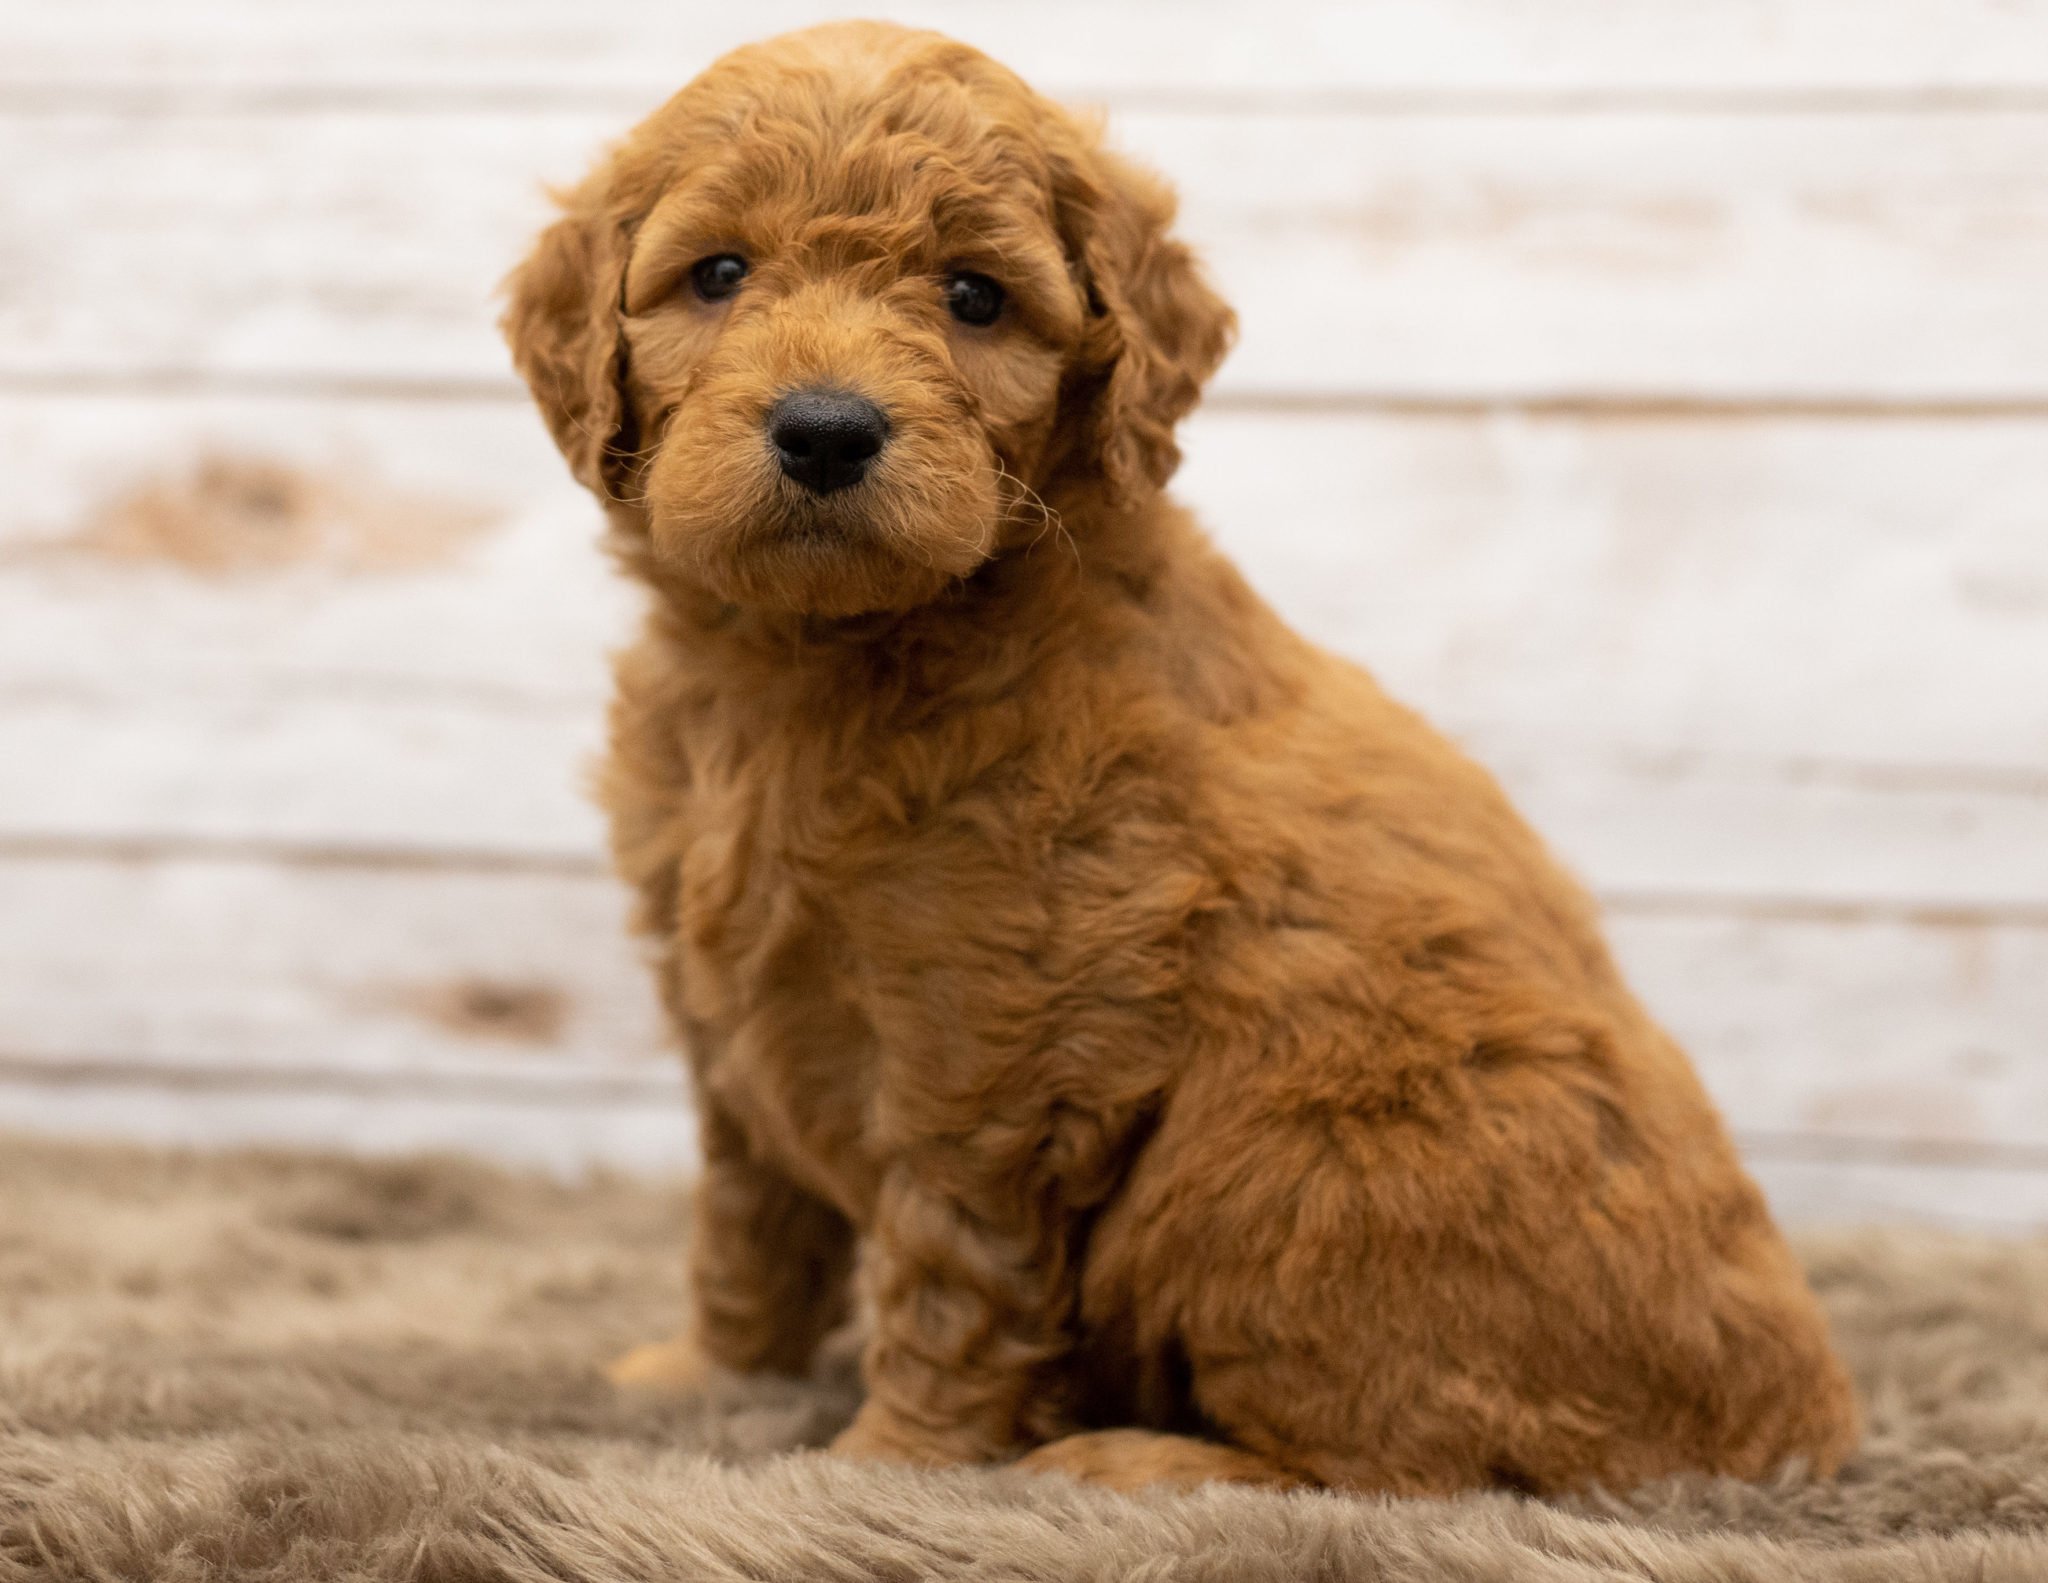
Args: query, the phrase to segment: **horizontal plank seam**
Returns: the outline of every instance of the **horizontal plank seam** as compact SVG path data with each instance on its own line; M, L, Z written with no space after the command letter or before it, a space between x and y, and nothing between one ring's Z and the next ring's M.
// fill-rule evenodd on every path
M1418 392L1393 390L1296 390L1224 388L1204 399L1211 410L1303 416L1358 415L1477 418L1506 414L1575 419L1672 421L1771 419L1866 420L1973 420L2048 417L2048 395L1988 396L1889 395L1874 393L1733 393L1725 395L1647 391Z
M1661 787L1703 783L1777 789L1817 788L1873 794L1877 797L1962 797L2032 803L2048 802L2048 770L2011 764L1907 763L1810 756L1728 755L1695 751L1670 752L1618 742L1593 742L1561 729L1545 738L1548 754L1569 751L1581 769L1616 779L1649 781ZM308 673L266 682L262 695L375 704L456 703L480 712L507 713L529 718L537 713L582 714L602 709L604 689L571 692L460 678L376 677L341 671ZM48 688L0 683L0 714L52 702L111 708L164 697L157 689L139 695L121 687ZM1540 777L1529 747L1520 739L1495 739L1486 723L1439 716L1439 723L1474 754L1514 781L1525 771ZM0 841L107 843L203 841L211 838L143 831L82 835L0 830ZM15 570L0 546L0 590ZM214 699L217 688L196 685L180 695Z
M2048 394L1953 396L1840 392L1804 394L1749 392L1718 394L1646 391L1421 392L1394 390L1298 390L1223 387L1205 398L1204 409L1215 412L1317 416L1393 416L1462 419L1509 415L1574 419L1657 421L1810 419L1831 420L1979 421L1989 419L2048 420ZM278 372L168 368L121 370L0 369L0 398L257 397L433 403L524 404L526 389L513 378Z
M104 837L22 833L0 835L0 862L98 863L211 862L345 871L601 877L610 871L598 852L392 846L196 836ZM2002 928L2048 931L2048 903L1934 903L1905 898L1841 898L1649 889L1637 887L1599 887L1596 894L1607 913L1625 917L1689 917L1713 919L1950 929Z
M595 719L608 697L602 687L575 691L465 677L378 675L334 669L264 677L259 694L266 700L357 704L390 710L454 708L478 716L501 715L523 720L555 715ZM152 706L165 699L205 702L247 698L248 692L218 686L208 679L150 677L139 687L135 678L98 678L77 684L65 679L15 681L0 677L0 720L9 713L53 707L116 708L146 698ZM0 587L53 567L74 571L84 554L74 544L47 540L15 546L0 542Z
M1930 930L1969 930L1987 927L2048 931L2048 903L2016 902L1955 903L1918 901L1906 898L1832 898L1795 895L1725 894L1701 891L1597 887L1595 895L1606 912L1629 918L1680 917L1858 926L1905 926Z
M1913 763L1866 760L1838 760L1809 755L1783 757L1722 755L1692 750L1665 752L1622 745L1611 748L1609 762L1615 769L1675 782L1699 776L1765 780L1790 786L1812 786L1910 796L1963 794L2031 801L2048 798L2048 770L2019 765ZM1582 763L1599 750L1579 750ZM1494 754L1505 762L1515 762L1509 754Z
M643 1104L683 1099L681 1063L649 1059L645 1072L579 1073L543 1069L523 1076L416 1068L367 1071L329 1066L286 1067L171 1058L159 1061L103 1055L29 1056L0 1053L0 1080L44 1087L155 1087L187 1092L316 1093L367 1097L408 1096L551 1105L566 1102Z
M672 1070L629 1073L568 1073L555 1069L520 1078L420 1068L366 1072L332 1067L281 1068L200 1061L145 1061L111 1056L43 1057L0 1054L0 1081L47 1087L95 1086L168 1089L186 1092L306 1093L369 1097L459 1098L509 1104L618 1103L634 1106L685 1099L678 1062ZM1736 1141L1747 1158L1775 1162L2048 1171L2048 1146L1935 1138L1900 1138L1737 1129Z
M1198 85L1078 84L1042 81L1039 86L1053 99L1149 114L1242 117L1345 116L1357 118L1531 116L1955 115L2048 113L2048 84L2019 82L1883 87L1780 85L1756 88L1630 86L1528 89L1513 86L1352 88L1327 85L1264 88ZM283 76L235 83L161 77L143 81L89 77L0 80L0 114L30 116L118 114L167 116L371 114L448 115L544 111L638 113L651 108L683 81L686 67L670 79L591 84L509 79L495 84L452 81L295 81Z
M2048 1145L1938 1138L1875 1138L1866 1136L1801 1133L1737 1128L1733 1130L1738 1147L1750 1160L1769 1160L1780 1163L1871 1164L1989 1170L2048 1171Z
M426 847L195 835L84 836L38 833L0 833L0 862L214 862L291 868L547 875L594 877L609 873L608 864L597 850L519 850L492 848Z

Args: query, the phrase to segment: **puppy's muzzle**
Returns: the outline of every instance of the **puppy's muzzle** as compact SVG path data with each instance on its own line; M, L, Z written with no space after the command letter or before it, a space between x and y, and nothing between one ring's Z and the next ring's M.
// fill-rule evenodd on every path
M785 476L821 496L859 482L888 439L889 425L884 412L870 400L843 392L812 389L785 394L772 408L767 419L767 431Z

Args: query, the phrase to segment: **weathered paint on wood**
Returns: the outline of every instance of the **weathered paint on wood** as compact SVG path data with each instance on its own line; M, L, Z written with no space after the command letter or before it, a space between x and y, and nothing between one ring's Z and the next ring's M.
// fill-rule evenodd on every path
M2048 533L2048 422L1501 419L1216 414L1191 424L1184 492L1268 597L1311 636L1358 658L1492 764L1563 853L1607 893L2022 911L2048 909ZM20 491L0 514L0 838L227 843L589 860L601 839L581 778L600 741L605 650L629 632L635 601L595 549L595 511L567 480L530 415L512 404L145 398L0 402L0 447ZM211 485L192 485L193 453L266 459L226 463ZM249 562L238 534L273 534L286 548ZM253 509L237 488L275 491ZM393 538L381 563L360 548Z
M439 1090L430 1082L371 1091L345 1087L279 1087L257 1079L200 1086L159 1078L108 1082L87 1069L20 1076L0 1067L0 1115L10 1127L81 1137L118 1137L173 1146L218 1148L242 1143L381 1154L429 1151L474 1154L571 1176L595 1169L672 1173L691 1171L697 1160L695 1132L678 1073L668 1093L626 1101L544 1091L513 1095Z
M633 1104L668 1091L668 1045L616 883L598 872L508 872L443 863L380 867L256 858L54 855L0 858L0 883L11 904L0 920L0 1068L17 1079L174 1082L209 1091L245 1081L267 1089L516 1099L550 1091L581 1104ZM1617 951L1649 1005L1689 1047L1732 1124L1761 1147L1797 1154L1817 1140L1894 1149L2033 1151L2048 1170L2048 1069L2039 1040L2048 1023L2048 924L1883 918L1622 901L1609 910Z
M1731 0L1681 9L1566 0L1533 7L1510 0L1294 0L1250 13L1234 0L1038 0L896 0L886 14L909 25L937 27L986 48L1043 88L1094 97L1511 93L1915 93L2048 87L2048 9L2035 0ZM624 0L593 10L534 0L363 0L347 5L290 6L255 0L188 0L174 7L137 0L74 0L64 7L22 7L9 21L0 85L18 90L227 88L426 95L460 104L463 92L608 93L635 100L663 94L716 55L743 42L833 17L876 14L868 5L766 0L741 8Z
M428 1150L476 1154L573 1176L599 1168L668 1173L690 1171L697 1160L693 1123L679 1087L664 1098L618 1101L444 1094L425 1084L416 1090L370 1093L340 1088L279 1089L258 1083L201 1087L169 1081L108 1083L87 1072L76 1080L19 1078L0 1070L0 1118L33 1130L85 1137L118 1136L180 1146L218 1147L238 1143L388 1153ZM1962 1159L1931 1161L1842 1157L1838 1152L1792 1157L1751 1146L1749 1167L1783 1218L1799 1225L1932 1224L2007 1234L2037 1234L2048 1225L2048 1171Z
M1135 110L1116 119L1116 141L1163 169L1183 190L1184 223L1242 316L1243 336L1218 385L1241 396L1452 402L1568 398L1838 404L2048 404L2048 318L2036 310L2048 263L2048 109L1953 112L1707 113L1636 110L1588 118L1526 114L1201 113ZM56 111L0 116L0 233L10 237L9 289L0 301L0 379L118 379L142 375L499 387L510 379L487 298L547 215L540 183L574 178L621 120L610 112L402 110L163 115L141 136L130 114Z
M84 1060L386 1076L428 1071L480 1080L602 1079L667 1049L647 975L627 934L625 895L599 871L559 874L195 859L49 856L0 860L8 904L0 920L0 1055L15 1060Z
M906 12L984 43L1050 90L1112 105L1120 143L1165 168L1246 329L1209 412L1190 425L1183 491L1264 591L1309 634L1359 658L1478 752L1610 904L1618 949L1651 1003L1689 1043L1780 1209L1796 1219L1933 1218L2013 1228L2048 1224L2048 328L2048 5L2041 0L1735 0L1685 11L1484 0L1288 0L1259 17L1214 0L911 1ZM738 15L629 0L595 15L536 0L373 0L345 7L87 0L9 13L0 38L0 546L0 1122L172 1138L473 1148L553 1166L687 1164L686 1104L576 777L598 737L604 651L632 615L490 329L489 288L545 213L539 184L574 175L601 141L726 45L831 12L772 0Z

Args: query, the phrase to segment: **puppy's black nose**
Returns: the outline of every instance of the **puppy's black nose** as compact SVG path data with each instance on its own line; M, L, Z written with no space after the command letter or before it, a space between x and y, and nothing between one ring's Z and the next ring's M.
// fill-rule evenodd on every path
M887 439L888 421L879 407L862 397L834 391L804 390L782 397L768 414L767 429L785 475L813 491L823 495L858 482Z

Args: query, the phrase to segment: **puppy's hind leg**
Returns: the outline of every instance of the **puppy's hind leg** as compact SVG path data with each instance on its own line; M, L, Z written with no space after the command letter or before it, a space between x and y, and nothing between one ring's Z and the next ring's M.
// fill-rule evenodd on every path
M1135 1428L1120 1428L1077 1433L1046 1443L1021 1459L1016 1466L1031 1472L1058 1473L1123 1492L1154 1485L1188 1487L1216 1480L1283 1488L1312 1487L1316 1481L1249 1450L1219 1442Z

